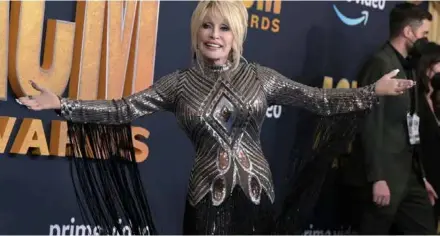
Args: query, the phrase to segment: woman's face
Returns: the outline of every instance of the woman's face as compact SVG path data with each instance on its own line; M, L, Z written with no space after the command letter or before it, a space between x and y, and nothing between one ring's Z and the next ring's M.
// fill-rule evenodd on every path
M231 30L229 26L221 16L217 14L208 13L204 19L200 28L198 32L197 43L198 49L204 59L210 63L217 65L221 65L226 63L230 54L234 38Z
M427 71L427 75L429 79L433 79L431 78L435 75L433 74L440 73L440 62L435 63L432 67L431 65L430 69Z

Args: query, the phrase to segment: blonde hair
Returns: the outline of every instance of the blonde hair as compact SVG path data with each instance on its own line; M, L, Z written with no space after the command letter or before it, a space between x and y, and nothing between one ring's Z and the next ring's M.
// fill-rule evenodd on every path
M192 51L198 58L197 51L197 36L204 19L207 14L220 14L221 17L225 19L231 30L234 38L231 51L229 56L233 64L234 68L238 67L243 53L243 44L247 35L248 19L248 12L242 1L232 0L201 0L194 11L191 20L191 33Z

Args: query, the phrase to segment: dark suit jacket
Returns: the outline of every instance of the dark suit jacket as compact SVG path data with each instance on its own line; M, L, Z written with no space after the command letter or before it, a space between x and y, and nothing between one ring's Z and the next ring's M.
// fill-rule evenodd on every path
M353 144L353 149L351 157L347 161L343 169L344 179L346 183L360 186L370 184L381 179L386 181L395 200L403 191L412 170L416 170L421 177L423 174L423 168L419 167L414 168L412 149L410 145L407 132L406 117L410 109L411 103L410 93L408 91L403 94L398 96L388 96L379 98L380 104L374 108L366 118L364 123ZM385 44L362 68L358 77L359 85L363 86L371 84L377 81L384 75L395 69L399 69L400 71L397 77L402 78L408 78L394 50L391 45Z

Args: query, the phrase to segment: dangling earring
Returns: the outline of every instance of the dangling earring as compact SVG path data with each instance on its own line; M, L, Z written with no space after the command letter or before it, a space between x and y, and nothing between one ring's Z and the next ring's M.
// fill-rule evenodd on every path
M228 60L232 63L233 63L234 59L234 51L232 47L231 50L229 54Z
M198 56L198 52L199 48L198 44L197 44L195 49L193 53L193 60L196 60Z
M240 58L247 64L249 64L247 60L241 55Z
M203 63L204 65L204 63L201 56L200 57L200 53L198 49L198 45L196 48L196 51L194 53L194 58L195 62L201 71L204 76Z

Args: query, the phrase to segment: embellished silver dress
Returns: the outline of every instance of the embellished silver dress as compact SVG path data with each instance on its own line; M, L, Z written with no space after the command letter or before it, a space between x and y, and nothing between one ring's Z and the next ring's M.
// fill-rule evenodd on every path
M195 148L195 162L192 169L188 191L184 233L193 234L269 234L272 217L272 204L275 199L275 195L271 172L268 163L263 154L260 142L260 133L267 107L272 104L302 107L319 115L327 116L338 114L371 109L378 101L374 91L374 85L357 89L333 89L329 90L310 87L297 83L266 67L251 63L241 63L236 69L229 65L204 67L195 66L189 69L175 72L163 77L150 88L122 99L113 101L83 101L63 99L61 113L68 121L84 123L110 124L114 125L128 123L139 117L159 111L169 111L174 113L180 126L185 132Z

